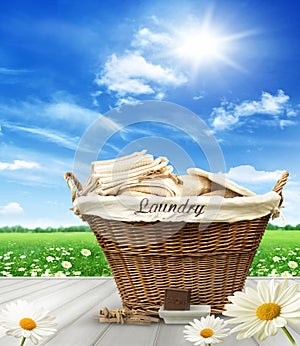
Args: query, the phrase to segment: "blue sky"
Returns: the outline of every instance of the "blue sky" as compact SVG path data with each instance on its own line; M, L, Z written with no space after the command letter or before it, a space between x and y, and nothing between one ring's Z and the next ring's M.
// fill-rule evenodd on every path
M299 131L300 97L299 87L300 67L300 44L299 5L293 1L173 1L171 6L167 1L62 1L13 1L0 3L0 177L1 181L0 226L21 224L30 227L82 224L70 211L70 194L63 179L64 173L73 169L80 140L96 119L100 118L102 132L117 131L103 148L99 158L105 159L146 146L153 155L167 155L176 166L179 173L184 173L185 164L189 163L205 169L210 169L207 159L188 132L194 126L187 121L180 129L168 126L169 119L164 119L165 125L146 122L142 115L135 115L136 124L123 128L124 118L116 116L116 107L133 107L147 99L174 103L196 114L207 126L222 152L228 177L258 193L269 192L282 170L290 171L290 179L285 191L285 206L284 213L287 223L294 224L300 223L298 208L300 201ZM171 148L178 150L173 158Z

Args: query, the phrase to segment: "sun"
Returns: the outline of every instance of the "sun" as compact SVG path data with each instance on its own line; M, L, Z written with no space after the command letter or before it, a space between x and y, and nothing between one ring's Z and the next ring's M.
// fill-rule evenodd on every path
M178 58L194 63L199 63L207 62L211 61L215 59L219 59L225 54L224 52L226 47L224 39L211 30L201 28L193 27L195 28L182 29L178 31L174 38L174 53Z
M239 41L245 38L256 34L255 30L251 30L235 33L226 33L220 26L214 24L210 14L204 18L203 23L197 22L193 22L183 26L173 27L172 34L172 42L169 53L178 61L193 69L197 69L208 64L215 65L221 62L238 70L245 71L243 67L239 65L233 57L241 42L237 43Z

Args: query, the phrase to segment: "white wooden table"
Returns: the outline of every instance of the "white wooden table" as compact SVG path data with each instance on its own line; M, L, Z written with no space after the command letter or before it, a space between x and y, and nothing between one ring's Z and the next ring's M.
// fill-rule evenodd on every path
M113 278L92 278L0 278L0 309L4 307L6 303L20 299L36 302L50 311L56 317L58 324L58 332L41 345L54 346L90 346L94 345L109 346L165 346L194 345L184 340L183 333L184 325L167 325L163 323L154 323L148 326L126 325L121 325L105 323L99 323L96 314L105 306L111 309L122 306ZM281 331L275 336L269 338L263 342L258 342L255 337L241 341L237 341L234 335L227 337L222 345L232 346L237 345L250 345L289 346L287 339ZM3 335L0 338L0 346L11 346L19 345L20 339ZM300 346L300 325L292 328L288 327L296 341ZM248 278L246 285L256 287L258 280L270 280L266 278ZM24 346L33 345L28 339ZM291 279L300 283L300 277Z

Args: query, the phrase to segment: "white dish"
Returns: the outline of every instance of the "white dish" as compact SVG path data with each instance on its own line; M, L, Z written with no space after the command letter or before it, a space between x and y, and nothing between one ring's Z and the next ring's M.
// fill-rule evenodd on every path
M211 309L210 305L191 305L189 310L164 310L164 309L163 305L159 310L159 316L165 320L163 321L167 324L187 324L191 321L196 318L197 319L201 318L202 316L205 317L209 315L211 311Z

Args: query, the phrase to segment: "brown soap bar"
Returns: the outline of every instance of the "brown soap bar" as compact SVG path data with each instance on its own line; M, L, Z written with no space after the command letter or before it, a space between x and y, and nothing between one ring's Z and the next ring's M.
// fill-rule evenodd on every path
M165 291L165 295L164 308L166 310L190 310L190 302L191 290L189 289L169 288L168 287Z

